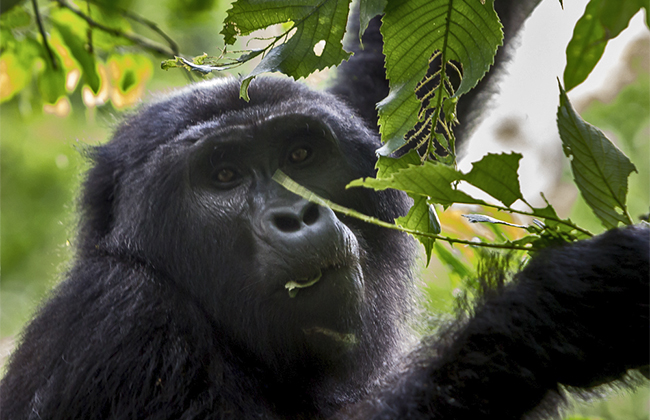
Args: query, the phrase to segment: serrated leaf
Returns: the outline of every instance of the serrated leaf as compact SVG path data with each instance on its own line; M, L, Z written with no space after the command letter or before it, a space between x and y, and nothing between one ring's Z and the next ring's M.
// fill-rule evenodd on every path
M483 201L473 198L461 191L457 190L452 186L464 176L447 165L427 161L423 166L410 166L395 173L388 179L378 179L368 178L352 181L347 187L362 186L379 190L390 188L401 190L411 194L429 197L432 202L448 206L454 203L477 204L485 204Z
M626 28L630 20L645 4L643 0L591 0L587 6L583 15L575 25L573 36L566 49L567 62L564 73L563 80L567 92L584 81L591 72L600 59L609 40L619 35L622 30Z
M436 50L441 52L443 67L452 59L462 64L463 80L453 96L457 97L469 91L484 75L494 60L494 55L502 40L501 27L493 7L493 0L489 0L484 3L474 0L390 0L386 8L381 30L385 41L384 50L386 61L387 74L391 90L387 98L378 104L382 139L386 144L382 149L384 154L388 154L404 144L403 136L417 123L419 110L422 105L415 95L415 88L423 79L429 67L429 59Z
M572 107L564 90L560 84L560 105L558 109L557 121L561 139L566 156L571 158L571 166L576 184L587 203L607 229L615 228L620 221L625 224L632 224L626 208L627 179L631 172L636 171L635 167L625 155L598 129L582 120Z
M439 234L441 230L440 222L434 207L427 202L427 198L422 196L412 196L414 202L407 215L396 219L395 221L397 225L420 232L426 233ZM433 238L416 235L414 235L419 242L424 246L427 257L427 267L430 261L433 245L435 241Z
M291 32L295 31L289 39L276 46L268 52L257 66L244 80L248 82L257 75L267 72L281 72L296 79L307 76L313 71L336 65L351 55L343 49L342 40L345 31L349 9L349 0L293 0L289 2L276 0L262 2L251 0L237 0L228 12L222 33L227 44L233 44L236 36L249 34L256 30L278 23L294 22ZM318 56L313 47L322 42L326 42L322 51ZM242 87L242 96L247 97L246 93ZM283 41L283 35L277 42Z
M509 154L488 154L479 161L472 164L472 170L464 176L464 180L488 193L493 197L502 202L505 206L510 207L517 199L523 199L521 191L517 172L522 155L517 153Z
M546 218L559 219L559 217L556 212L554 208L547 202L547 206L542 208L536 208L534 207L532 208L533 212L533 216L546 219Z
M376 178L388 178L393 174L412 165L420 165L421 161L420 157L416 150L412 150L406 154L398 158L394 158L383 156L379 156L376 166L378 170Z
M508 241L505 243L517 246L527 247L529 244L531 247L531 249L535 248L535 244L540 238L539 236L533 235L528 235L513 241Z

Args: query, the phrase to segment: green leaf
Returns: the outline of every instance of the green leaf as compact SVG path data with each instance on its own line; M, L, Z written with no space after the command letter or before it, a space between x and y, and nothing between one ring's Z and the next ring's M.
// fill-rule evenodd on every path
M0 24L2 25L3 29L16 29L26 27L31 23L32 19L30 15L24 7L18 7L11 10L3 8L2 13L0 20Z
M32 79L32 74L35 61L41 58L42 48L41 44L33 38L27 36L15 48L5 51L0 55L0 59L6 67L6 77L3 89L0 89L0 102L4 102L9 100L28 85Z
M111 84L118 89L121 94L127 94L143 84L151 77L152 71L152 62L144 56L139 54L130 54L115 54L110 56L107 61L107 65L119 70L112 75Z
M370 20L376 16L382 14L387 4L387 0L360 0L359 5L359 10L360 26L359 37L360 41L368 25Z
M566 49L567 62L563 78L567 92L584 81L600 59L609 40L619 35L622 30L626 28L630 20L646 3L642 0L591 0L587 6L583 15L576 24L572 38Z
M446 73L446 66L452 60L461 63L463 79L452 97L458 97L473 88L484 75L494 60L494 55L502 40L501 26L493 7L493 0L489 0L484 3L474 0L391 0L386 7L381 30L385 41L386 68L391 91L388 96L378 104L382 139L386 144L382 153L388 154L404 144L403 136L416 124L422 104L415 94L415 88L427 74L430 58L436 51L440 51L442 71Z
M627 179L630 173L636 171L635 167L623 153L607 139L601 131L582 120L572 107L564 90L560 84L560 103L557 116L558 127L566 156L571 158L571 166L575 181L582 195L587 203L606 228L615 228L619 222L626 224L632 224L632 220L627 212L626 202L627 188ZM619 213L615 208L621 209Z
M368 178L352 181L347 187L362 186L379 190L390 188L401 190L411 194L429 197L432 202L448 206L454 203L477 204L486 204L482 201L471 197L453 186L458 180L462 179L463 175L447 165L427 161L421 166L410 166L395 173L388 179L378 179Z
M100 85L100 80L94 55L88 52L85 47L86 42L85 38L80 37L79 34L73 32L70 26L56 21L51 22L59 33L69 51L82 68L82 75L85 81L95 94L99 93Z
M45 64L44 68L38 78L38 85L44 103L55 104L59 98L66 95L66 80L65 73L63 69L62 61L55 50L51 50L56 64L56 69L54 68L49 55L46 51L44 46L41 45L41 57Z
M425 233L438 234L441 232L441 225L434 206L429 204L426 197L416 195L412 197L414 202L407 215L396 219L396 224L408 229L410 229ZM427 267L429 264L432 250L435 239L433 238L416 235L414 235L419 242L424 246L427 257Z
M228 12L222 33L227 44L234 44L236 36L249 34L256 30L280 23L293 22L293 28L275 39L274 43L283 42L270 50L252 72L243 81L242 96L247 97L244 87L257 75L267 72L281 72L296 79L308 76L311 72L339 64L343 60L349 58L351 54L344 50L341 41L345 31L349 9L349 0L294 0L290 2L275 0L269 1L237 0ZM321 53L317 54L315 46L325 44ZM288 40L284 38L294 32Z
M394 158L383 156L379 156L376 166L378 170L376 177L381 179L388 178L393 174L412 165L420 165L421 161L420 157L416 150L412 150L406 154L398 158Z
M523 155L516 153L510 154L488 154L479 161L472 164L472 170L464 176L464 179L471 184L481 189L500 201L509 208L516 200L523 198L520 188L518 175L519 162Z

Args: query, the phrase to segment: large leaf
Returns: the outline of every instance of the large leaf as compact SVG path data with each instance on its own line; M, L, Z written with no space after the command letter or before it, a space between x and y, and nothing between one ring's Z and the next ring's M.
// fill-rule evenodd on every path
M423 80L429 69L430 59L435 51L439 52L441 71L445 74L447 66L452 60L461 64L463 79L454 94L456 98L473 88L484 75L494 60L494 55L502 40L501 26L493 7L493 0L483 3L477 0L390 0L386 8L382 27L387 73L391 90L387 98L378 104L382 137L386 145L381 152L387 155L404 144L403 136L416 124L422 104L415 94L415 88Z
M412 206L406 216L400 217L395 220L396 224L408 229L414 230L420 232L434 234L439 234L441 231L440 221L433 205L429 204L426 197L417 195L412 196L414 201ZM424 247L427 258L426 264L429 264L433 247L435 240L434 238L416 235L416 237Z
M520 188L518 174L519 162L523 155L516 153L509 154L488 154L479 161L472 164L472 170L464 176L464 179L471 184L481 189L500 201L508 207L518 199L523 198Z
M394 158L385 156L379 156L376 166L378 170L376 178L388 178L398 171L413 165L421 165L421 158L415 149L406 154L398 158Z
M567 62L563 78L566 91L570 90L584 81L600 59L609 40L618 36L621 31L627 27L630 19L643 7L647 7L647 1L641 0L591 0L587 6L583 15L575 26L573 36L566 49Z
M422 195L410 194L413 200L413 204L407 215L399 218L395 220L396 224L409 229L425 233L439 234L441 230L440 222L436 212L435 207L428 202L429 198ZM377 166L378 171L376 176L379 180L389 178L401 170L411 167L419 167L421 160L419 155L416 150L411 150L410 152L398 158L379 156ZM429 264L434 243L434 239L430 237L420 236L415 236L424 247L427 258L427 265Z
M636 171L635 167L625 155L609 141L602 132L595 127L583 121L572 107L564 90L560 85L560 105L558 109L557 122L565 154L571 158L571 166L575 181L585 200L606 228L615 228L619 222L631 224L631 219L627 213L626 201L627 189L627 179L631 172Z
M391 188L401 190L410 194L430 197L431 201L446 206L456 203L477 204L484 204L482 200L475 199L461 191L455 189L455 184L463 175L447 165L427 161L421 166L410 166L395 173L388 179L378 179L368 178L352 181L347 187L362 186L379 190Z
M446 165L432 162L421 164L418 153L413 150L400 158L380 157L377 166L379 170L375 180L369 178L353 181L349 186L363 186L376 189L395 188L413 194L430 197L431 201L447 206L455 202L473 204L483 203L455 189L457 182L463 180L482 190L503 203L508 207L518 199L523 199L517 174L521 155L516 153L506 154L488 154L479 161L472 164L472 169L468 174L463 174Z
M268 52L257 66L242 82L241 96L247 98L247 87L255 76L267 72L281 72L296 79L307 76L315 70L337 65L343 60L349 58L351 54L344 50L341 41L345 31L349 9L349 0L293 0L289 1L275 0L261 2L253 0L237 0L229 11L222 31L226 44L234 44L236 36L251 34L254 31L280 23L293 22L293 28L286 34L291 36L285 42L285 36L278 37L275 42L282 42ZM318 43L320 47L324 43L322 51L315 49Z

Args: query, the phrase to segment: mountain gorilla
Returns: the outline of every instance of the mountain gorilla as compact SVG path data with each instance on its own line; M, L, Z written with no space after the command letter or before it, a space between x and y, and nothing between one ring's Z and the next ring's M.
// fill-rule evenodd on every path
M277 168L321 196L388 222L408 211L408 199L400 192L344 188L350 180L374 175L375 151L380 145L373 121L376 96L386 94L376 23L366 36L366 49L342 67L331 93L316 92L288 79L259 78L250 85L250 103L238 98L239 80L218 80L197 84L141 109L118 126L111 141L92 150L93 163L83 186L77 253L70 272L25 331L1 385L2 419L313 419L325 418L398 419L516 419L555 399L561 384L585 388L625 377L627 370L648 365L648 230L636 227L616 230L596 238L539 253L511 284L485 298L468 321L459 323L440 339L428 338L407 351L414 304L412 265L415 246L406 235L338 215L292 194L270 179ZM530 1L498 1L507 30L517 26Z

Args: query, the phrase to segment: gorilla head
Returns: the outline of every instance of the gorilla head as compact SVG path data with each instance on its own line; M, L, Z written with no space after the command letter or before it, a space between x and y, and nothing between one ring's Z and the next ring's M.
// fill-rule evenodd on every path
M303 377L313 383L312 371L327 372L340 370L357 377L359 368L371 373L399 339L400 323L408 312L412 246L405 236L349 218L338 217L328 208L317 206L291 193L270 178L278 169L314 192L337 203L389 222L406 212L408 203L403 195L393 191L378 194L364 189L344 189L349 180L374 174L374 152L379 146L377 135L367 129L353 112L327 93L318 93L283 78L260 78L250 86L250 103L238 98L239 81L223 79L195 85L140 110L119 127L110 143L93 150L95 165L86 180L84 198L85 219L81 240L83 252L127 253L150 265L158 274L197 301L213 323L235 347L293 382Z

